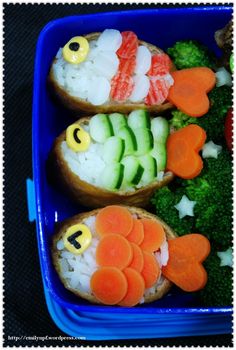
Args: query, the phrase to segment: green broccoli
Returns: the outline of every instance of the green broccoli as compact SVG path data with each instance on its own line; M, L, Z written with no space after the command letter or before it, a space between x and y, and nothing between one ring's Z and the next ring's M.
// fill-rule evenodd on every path
M232 89L226 85L221 87L216 87L208 94L210 101L211 107L207 114L203 116L198 118L194 118L187 115L178 110L172 111L172 117L170 120L170 126L175 128L177 130L190 124L196 124L202 127L206 131L208 140L212 140L216 143L221 141L224 137L224 120L226 116L228 110L232 105Z
M211 158L204 159L204 169L200 178L198 178L188 181L188 185L186 188L186 192L189 199L198 201L195 207L196 222L195 223L196 229L200 232L205 233L209 238L216 249L226 249L232 242L232 213L233 209L232 192L232 160L229 152L224 146L217 159ZM209 188L203 186L199 187L199 182L201 179L209 184Z
M197 41L187 40L182 40L184 41L179 41L174 44L174 46L167 49L167 53L169 54L173 61L177 69L181 69L195 67L203 66L211 68L215 67L215 58L212 53L210 53L208 49Z
M209 158L204 160L204 168L201 175L191 180L176 179L175 183L170 186L157 191L153 197L152 202L155 206L157 215L165 221L180 235L192 232L198 232L206 235L209 239L214 249L223 250L232 244L232 165L231 156L225 145L217 159ZM186 217L179 219L178 212L174 206L179 202L184 194L192 201L196 201L194 208L194 217Z
M210 110L204 116L199 118L195 118L198 125L200 126L206 131L208 140L212 140L216 143L224 139L224 122L227 112L232 105L232 88L225 86L220 87L215 87L208 95L210 102Z
M204 263L205 268L208 274L208 280L205 288L195 294L200 298L201 305L209 307L215 307L213 306L221 307L228 306L232 305L233 300L233 275L232 268L228 266L220 266L220 258L218 257L216 252L212 252L209 256Z
M185 217L181 219L179 218L179 214L178 210L174 206L179 203L183 195L185 194L182 188L178 188L175 192L171 190L166 186L155 192L154 196L151 201L154 206L155 204L156 210L157 215L166 222L170 227L174 229L179 236L192 232L193 229L194 219L193 217Z
M190 124L195 124L196 122L196 118L191 117L186 114L185 114L179 110L174 110L170 113L172 114L172 118L169 120L169 124L171 128L172 127L176 130L177 130L186 126Z

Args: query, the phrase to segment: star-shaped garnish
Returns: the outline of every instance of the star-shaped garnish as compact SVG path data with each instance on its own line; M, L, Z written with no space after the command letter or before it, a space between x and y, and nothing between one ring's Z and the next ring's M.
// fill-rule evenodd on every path
M230 247L225 251L221 252L217 252L217 254L221 261L220 266L227 266L232 267L233 265L233 257L232 248Z
M194 214L193 210L196 203L196 201L190 201L186 195L183 195L179 203L178 204L174 206L179 212L179 218L181 219L185 217L186 216L194 216Z

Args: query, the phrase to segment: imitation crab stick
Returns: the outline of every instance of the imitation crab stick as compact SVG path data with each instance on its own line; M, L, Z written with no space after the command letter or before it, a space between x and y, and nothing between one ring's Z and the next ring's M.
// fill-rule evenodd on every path
M162 226L159 222L153 220L147 219L143 219L140 221L142 221L144 228L144 238L140 246L141 249L147 251L151 253L158 250L164 241L165 239L165 234L164 230Z
M202 289L205 285L207 281L207 274L202 264L202 263L210 253L210 245L208 240L203 236L199 234L190 234L188 235L171 240L170 239L168 243L169 253L169 259L167 265L162 267L162 272L164 276L185 291L191 292L196 291Z
M148 76L153 77L157 76L158 75L163 75L167 74L171 70L172 64L172 63L168 55L164 53L157 53L159 54L152 55L151 62L151 66L147 74Z
M147 252L143 251L144 262L144 266L142 272L141 270L141 275L143 276L145 283L145 288L151 288L157 281L159 277L160 273L160 268L158 263L153 255Z
M103 237L98 244L96 251L96 261L99 266L113 266L122 269L126 267L131 263L133 255L133 250L130 243L123 236L116 234L108 234Z
M182 178L187 179L191 179L199 175L203 167L203 163L201 158L198 153L203 146L205 142L206 138L206 133L202 128L197 125L188 125L188 126L177 131L170 135L167 140L167 169L172 172L176 175Z
M113 206L108 206L100 210L96 217L96 221L95 226L96 226L96 230L100 236L113 233L115 234L119 234L125 236L126 236L131 232L133 225L133 218L129 211L124 207L120 206L112 205Z
M138 245L140 245L142 242L144 238L144 229L142 221L138 219L134 219L133 223L133 227L131 231L126 238L131 242L136 243Z
M133 257L129 266L129 267L134 269L141 273L142 270L144 265L144 261L143 254L141 249L138 245L134 243L130 243L133 251Z
M120 302L125 296L127 292L128 286L127 280L123 272L118 269L114 267L102 267L94 272L91 278L90 283L91 288L92 292L98 300L104 304L110 305L114 305Z
M121 33L122 39L122 43L120 47L116 52L119 57L128 59L136 55L138 47L138 39L135 33L130 31L126 31Z
M216 82L216 78L214 72L210 69L206 67L197 67L176 71L171 74L175 82L169 91L168 100L174 104L178 108L183 112L193 117L198 117L202 116L208 112L210 104L207 94L214 86Z
M128 287L127 288L127 292L125 296L119 303L120 306L126 306L130 307L135 305L138 304L143 296L145 288L145 283L143 277L135 270L131 268L127 268L123 270L123 272L127 280Z

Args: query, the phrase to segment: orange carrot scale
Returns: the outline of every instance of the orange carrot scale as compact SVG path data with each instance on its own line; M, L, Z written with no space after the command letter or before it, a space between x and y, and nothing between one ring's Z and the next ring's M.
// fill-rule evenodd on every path
M131 231L133 227L133 218L130 212L126 208L121 206L112 205L104 208L100 210L96 217L96 220L95 225L97 233L101 236L114 233L114 234L118 234L122 235L126 237Z
M125 296L127 292L128 286L127 280L124 274L118 269L114 267L102 267L94 272L91 278L90 282L91 290L97 299L104 304L109 305L114 305L119 303Z
M128 287L127 288L127 292L125 296L119 303L120 306L132 307L139 303L141 299L143 296L145 289L145 283L143 277L135 270L131 268L127 268L123 270L123 272L127 280Z
M142 221L138 219L134 219L133 222L133 227L131 231L126 238L131 242L136 243L138 245L140 245L142 242L144 238L144 229Z
M142 221L144 228L144 238L140 246L141 249L147 251L151 253L157 251L163 243L165 239L165 232L162 225L158 222L150 219L143 219L140 221Z
M134 269L141 273L142 270L144 265L144 261L143 254L141 249L138 245L134 243L130 243L133 251L133 257L130 264L129 263L129 267Z
M141 272L142 277L144 278L145 284L145 288L150 288L157 282L160 275L160 267L153 254L143 251L144 262L144 266L142 271Z
M122 270L129 265L133 257L133 252L132 248L130 244L123 236L115 234L108 234L103 237L98 244L96 251L96 261L99 266L113 266L118 268Z

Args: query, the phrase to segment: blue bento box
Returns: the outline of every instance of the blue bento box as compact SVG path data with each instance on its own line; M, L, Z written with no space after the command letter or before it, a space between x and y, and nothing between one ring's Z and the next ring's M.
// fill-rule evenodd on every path
M88 319L88 327L93 327L91 321L95 319L108 320L110 329L116 324L117 318L125 324L129 317L132 324L126 327L136 327L136 332L130 332L124 335L125 327L123 327L123 336L113 331L96 336L89 333L85 339L104 339L137 338L201 334L231 333L231 308L201 308L191 294L180 292L175 289L161 300L145 305L129 308L115 307L94 305L75 296L63 287L53 267L50 251L51 241L55 223L84 210L83 208L75 205L67 198L48 184L46 176L46 161L51 147L54 140L73 120L67 111L60 106L56 105L49 94L46 83L50 65L59 48L73 36L94 32L101 31L107 28L113 28L121 31L128 30L134 31L140 39L155 44L164 50L178 40L187 39L197 39L219 55L219 51L214 40L214 32L225 26L232 16L232 6L225 6L208 6L164 8L113 12L67 17L55 20L47 24L41 32L37 44L35 63L33 107L33 171L36 211L37 235L41 269L49 310L54 320L66 333L77 336L76 327L77 322L82 328L82 320L78 321L80 317ZM165 325L169 327L169 331L163 331L163 327L150 333L150 329L145 331L139 330L138 322L141 316L145 325L160 319L164 316L166 320ZM179 320L181 328L176 332L178 320ZM201 332L197 331L197 324L201 326ZM72 324L73 331L68 327L68 323ZM60 323L64 320L64 327ZM189 322L192 326L189 331ZM173 318L176 324L173 326Z

